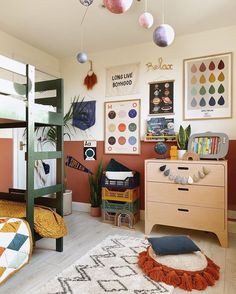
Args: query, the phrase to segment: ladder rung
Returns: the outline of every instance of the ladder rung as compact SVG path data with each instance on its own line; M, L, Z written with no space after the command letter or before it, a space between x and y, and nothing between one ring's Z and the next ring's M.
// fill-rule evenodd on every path
M34 116L35 118L35 123L39 123L49 125L61 126L64 125L64 121L63 116L61 113L57 113L48 111L45 111L40 109L36 109L35 112Z
M35 160L54 159L62 158L62 152L60 151L46 151L44 152L35 152L33 156Z
M44 195L51 194L62 191L63 184L62 186L62 184L59 184L51 186L38 189L34 190L34 198L36 198Z

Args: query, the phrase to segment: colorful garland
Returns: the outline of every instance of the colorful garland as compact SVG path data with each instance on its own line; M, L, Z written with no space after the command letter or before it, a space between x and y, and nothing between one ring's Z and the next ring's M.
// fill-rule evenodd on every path
M166 177L169 177L169 181L173 181L178 184L183 184L183 185L196 183L201 179L206 178L204 177L210 173L210 170L207 168L203 166L202 171L200 171L200 170L191 177L190 174L188 177L184 177L179 175L174 175L169 168L165 165L164 165L159 168L161 172L163 172Z

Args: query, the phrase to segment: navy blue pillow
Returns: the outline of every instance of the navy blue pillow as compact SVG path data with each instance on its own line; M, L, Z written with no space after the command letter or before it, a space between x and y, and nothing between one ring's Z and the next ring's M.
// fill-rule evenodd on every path
M172 236L158 237L148 238L148 240L152 247L154 251L157 255L165 255L176 254L191 253L196 251L200 251L199 247L188 237L186 236L176 235L178 236Z

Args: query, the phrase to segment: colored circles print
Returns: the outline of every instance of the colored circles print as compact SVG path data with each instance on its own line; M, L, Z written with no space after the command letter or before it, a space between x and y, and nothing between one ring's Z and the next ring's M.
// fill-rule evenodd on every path
M132 136L128 139L129 144L133 146L134 145L135 145L137 141L136 137Z
M126 125L124 123L120 123L118 126L118 130L121 132L124 132L126 129Z
M112 136L108 138L108 142L110 145L114 145L116 142L116 138Z
M118 138L118 142L120 145L124 145L126 142L126 138L122 136Z
M128 127L129 131L131 132L135 132L137 128L137 125L134 123L130 123Z
M108 128L110 132L114 132L116 129L116 125L112 123L113 124L109 124L108 127Z
M105 102L105 136L104 145L105 154L140 154L140 99L134 99L132 100L124 100Z
M116 115L116 112L112 110L112 112L111 110L108 114L108 117L111 119L115 119Z
M135 109L131 109L128 114L130 118L135 118L137 115L137 111Z

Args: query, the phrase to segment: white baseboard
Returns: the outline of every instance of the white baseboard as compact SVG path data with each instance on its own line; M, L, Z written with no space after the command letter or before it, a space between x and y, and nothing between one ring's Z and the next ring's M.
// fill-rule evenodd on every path
M228 218L231 219L235 219L236 221L236 211L234 210L228 210Z
M76 202L72 202L72 210L80 212L89 212L90 210L90 206L92 206L88 203Z

